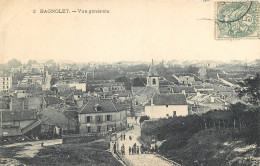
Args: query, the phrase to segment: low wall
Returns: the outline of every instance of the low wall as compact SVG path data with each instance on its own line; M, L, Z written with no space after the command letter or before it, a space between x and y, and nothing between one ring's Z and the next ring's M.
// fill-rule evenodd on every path
M62 142L63 144L76 143L85 143L94 141L100 139L105 139L103 138L107 139L110 138L110 134L108 133L97 133L95 134L80 134L70 135L66 135L62 136Z

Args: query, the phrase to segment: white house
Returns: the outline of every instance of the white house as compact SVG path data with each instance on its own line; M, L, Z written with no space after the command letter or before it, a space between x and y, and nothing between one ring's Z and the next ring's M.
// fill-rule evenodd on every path
M180 93L176 94L158 94L153 96L150 102L150 105L146 106L145 107L145 115L149 116L151 119L166 118L172 116L184 116L188 115L188 106L185 95Z

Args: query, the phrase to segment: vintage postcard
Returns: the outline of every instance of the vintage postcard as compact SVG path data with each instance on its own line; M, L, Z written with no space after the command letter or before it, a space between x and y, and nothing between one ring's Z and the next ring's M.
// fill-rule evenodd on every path
M259 140L260 77L260 0L254 0L90 0L0 0L0 165L7 166L72 166L171 166L260 166Z

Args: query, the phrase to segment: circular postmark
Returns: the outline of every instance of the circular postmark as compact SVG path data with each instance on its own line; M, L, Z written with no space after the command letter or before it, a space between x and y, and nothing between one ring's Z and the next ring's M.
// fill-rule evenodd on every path
M252 0L250 3L249 1L249 4L246 10L246 11L243 12L243 7L246 5L242 6L235 11L235 9L232 10L234 10L232 14L232 11L231 10L227 12L222 12L227 14L225 16L223 13L221 20L218 16L217 20L220 22L225 23L230 23L235 22L239 20L244 18L250 10L252 6L252 2L253 4ZM221 2L220 5L226 5L226 3L225 2ZM242 11L239 11L240 10Z

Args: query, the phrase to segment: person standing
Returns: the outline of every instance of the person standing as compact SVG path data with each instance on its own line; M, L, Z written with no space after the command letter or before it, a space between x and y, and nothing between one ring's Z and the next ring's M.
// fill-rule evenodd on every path
M122 154L125 155L125 148L123 143L122 148Z
M124 133L123 137L125 141L125 139L126 135Z
M130 155L132 150L130 146L129 147L129 155Z
M116 142L115 142L113 147L114 151L115 154L116 152Z
M137 153L139 156L139 146L136 147Z
M140 149L141 155L143 153L144 149L144 145L142 144L141 143Z

